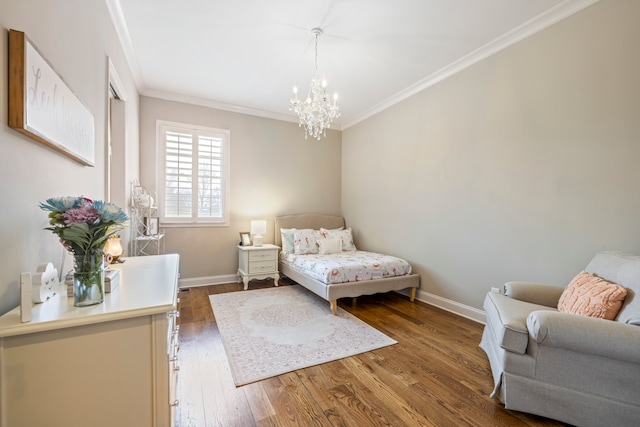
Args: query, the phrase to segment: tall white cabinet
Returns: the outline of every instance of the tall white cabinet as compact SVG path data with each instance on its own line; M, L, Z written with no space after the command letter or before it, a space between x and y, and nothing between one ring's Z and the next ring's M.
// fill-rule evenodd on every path
M177 284L178 280L179 256L173 254L127 258L125 263L113 267L121 271L120 285L105 296L102 304L77 309L63 289L52 299L42 304L34 305L31 322L21 324L19 308L0 316L0 427L27 426L90 426L94 427L133 426L167 427L175 425L176 389L178 366Z

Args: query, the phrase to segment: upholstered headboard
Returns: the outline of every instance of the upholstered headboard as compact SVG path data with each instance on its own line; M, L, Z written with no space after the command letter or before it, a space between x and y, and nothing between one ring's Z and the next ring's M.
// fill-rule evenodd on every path
M320 229L321 227L329 229L333 229L343 227L345 226L344 218L341 216L326 215L318 214L296 214L290 215L275 217L275 227L274 231L275 243L278 247L282 245L280 230L281 228L288 229L292 228L301 229Z

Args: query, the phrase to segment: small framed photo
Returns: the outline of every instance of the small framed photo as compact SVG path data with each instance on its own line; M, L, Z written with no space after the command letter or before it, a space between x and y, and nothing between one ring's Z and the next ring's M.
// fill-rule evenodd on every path
M145 217L145 234L149 236L154 236L158 234L159 230L159 218L157 217Z
M250 233L251 232L240 232L240 236L241 240L240 244L243 246L251 246Z

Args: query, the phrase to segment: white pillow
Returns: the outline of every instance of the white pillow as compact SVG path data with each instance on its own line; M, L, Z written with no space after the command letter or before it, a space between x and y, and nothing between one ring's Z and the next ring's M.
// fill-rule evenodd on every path
M342 251L356 251L357 249L353 241L352 230L350 227L344 230L329 230L322 228L320 229L320 233L327 238L340 238L342 242Z
M322 255L337 253L340 253L342 250L342 244L340 238L322 238L317 240L319 248L319 254Z
M287 253L294 253L294 242L293 244L295 228L289 229L280 229L281 234L282 248L282 252Z
M317 254L318 250L317 239L321 236L317 230L307 229L302 230L295 230L294 233L293 243L294 245L294 254L300 255L309 254Z

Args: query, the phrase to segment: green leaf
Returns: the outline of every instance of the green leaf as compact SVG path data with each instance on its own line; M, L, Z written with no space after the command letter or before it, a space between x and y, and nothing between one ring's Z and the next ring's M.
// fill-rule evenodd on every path
M62 229L59 234L61 238L73 246L77 246L85 251L89 249L90 245L90 235L89 228L88 224L84 223L76 223Z

